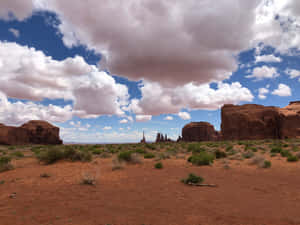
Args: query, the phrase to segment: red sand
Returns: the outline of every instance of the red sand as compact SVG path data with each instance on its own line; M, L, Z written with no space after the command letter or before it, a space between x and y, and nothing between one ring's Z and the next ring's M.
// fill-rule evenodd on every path
M197 167L190 165L183 159L178 160L174 159L163 161L164 169L158 170L153 168L155 161L147 160L141 165L127 165L124 170L112 171L111 159L99 159L92 163L79 163L61 162L48 166L41 165L34 159L24 159L16 161L16 169L0 174L0 180L6 180L5 184L0 184L0 225L44 225L48 224L59 225L75 224L80 225L98 225L102 224L121 225L222 225L263 225L300 224L300 181L299 177L300 163L288 163L281 159L273 158L272 169L258 169L254 166L248 166L246 162L231 161L232 169L226 170L219 161L211 167ZM203 176L206 183L214 183L220 186L216 188L187 186L181 183L181 179L186 177L190 172ZM97 174L97 186L79 185L82 176L85 172ZM51 178L41 178L40 173L51 173ZM8 197L16 191L16 198Z

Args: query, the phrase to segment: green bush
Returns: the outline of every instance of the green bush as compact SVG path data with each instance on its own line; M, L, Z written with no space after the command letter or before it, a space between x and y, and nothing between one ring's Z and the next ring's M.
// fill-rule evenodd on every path
M202 177L198 176L194 175L196 174L190 173L192 174L189 174L188 178L180 180L184 183L187 184L192 184L190 183L195 184L199 184L203 182L204 180Z
M281 154L282 157L288 157L292 154L287 150L281 150L280 154Z
M217 150L216 149L215 154L216 159L224 158L228 157L227 156L226 152L220 151L221 150Z
M52 164L64 158L64 152L62 150L58 149L48 149L48 150L41 152L37 155L38 159L46 164Z
M271 153L281 153L282 149L280 146L274 146L273 148L272 146Z
M158 169L162 169L163 168L163 164L160 162L159 162L155 164L155 168Z
M11 164L11 159L10 157L2 156L4 157L0 157L0 172L2 172L7 171L13 169L13 166Z
M132 156L131 158L133 152L131 151L124 151L119 153L118 158L120 161L124 161L129 162L132 160Z
M60 160L64 159L74 161L78 161L87 162L92 160L92 156L90 152L77 150L73 148L68 148L64 150L56 148L52 148L42 152L39 154L38 155L38 159L46 164L52 164Z
M254 155L255 154L251 151L247 151L243 153L242 156L247 159L252 158Z
M157 149L155 148L157 147L153 144L146 143L148 144L144 145L146 146L146 148L153 150Z
M271 161L265 160L263 166L263 168L270 168L272 164L271 165Z
M155 158L155 154L151 153L146 153L144 156L145 159L148 159Z
M142 149L136 149L135 152L140 154L144 154L147 153L146 150Z
M188 158L188 162L190 162L194 165L200 166L205 165L209 165L213 163L215 158L216 157L212 154L206 152L202 152L198 154L195 154L191 156Z
M290 154L287 158L287 161L290 162L297 162L299 160L297 156L291 155Z
M104 151L101 149L94 149L93 151L92 149L92 154L99 155Z
M199 153L207 150L203 147L202 146L200 143L191 143L193 144L189 144L188 147L188 152L192 152L194 154Z
M226 147L226 152L232 151L233 150L233 146L231 145L230 145Z
M24 156L24 154L22 152L18 151L11 153L11 156L19 158L23 158Z

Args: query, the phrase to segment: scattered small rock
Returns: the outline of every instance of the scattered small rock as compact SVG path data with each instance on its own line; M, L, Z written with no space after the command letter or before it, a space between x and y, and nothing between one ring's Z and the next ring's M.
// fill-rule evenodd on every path
M16 192L15 192L11 194L10 194L9 198L14 199L16 198Z

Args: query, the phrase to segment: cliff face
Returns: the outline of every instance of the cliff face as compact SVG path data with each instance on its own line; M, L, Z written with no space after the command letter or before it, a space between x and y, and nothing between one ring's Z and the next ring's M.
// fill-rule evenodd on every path
M222 122L221 129L223 140L244 140L267 139L300 138L300 102L293 102L286 107L282 108L272 107L268 107L260 105L255 105L251 104L239 106L231 105L224 105L222 108Z
M298 102L292 102L287 106L283 108L279 109L282 119L281 124L281 132L280 134L281 138L300 138L300 101Z
M185 141L217 141L219 138L219 132L215 131L214 126L206 122L194 122L187 124L182 130L182 140Z
M19 127L6 126L0 123L0 144L9 145L33 144L62 144L62 140L59 137L59 128L54 126L47 122L43 121L31 121Z
M271 139L285 139L300 138L300 101L297 102L292 102L287 106L283 108L268 106L249 104L239 106L235 105L223 105L221 112L221 117L222 121L221 128L221 133L217 132L211 124L204 122L191 123L186 125L182 130L182 141L205 141L228 140L248 140Z

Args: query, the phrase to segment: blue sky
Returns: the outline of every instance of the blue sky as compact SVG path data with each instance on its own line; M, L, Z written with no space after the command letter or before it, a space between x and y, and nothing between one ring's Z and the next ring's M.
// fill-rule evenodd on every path
M240 104L249 103L284 107L291 101L300 100L300 31L300 14L296 1L288 1L285 5L276 0L269 4L263 1L247 5L240 5L238 11L244 11L246 19L236 24L226 21L224 12L239 15L233 8L227 7L225 2L216 7L208 3L206 7L208 13L197 11L185 14L188 3L178 10L186 23L183 25L165 12L149 16L147 23L137 17L133 20L138 24L132 33L132 24L122 11L127 7L125 1L119 6L112 5L113 12L93 1L83 7L79 1L73 2L78 16L62 3L58 3L54 0L48 5L40 1L29 0L21 4L28 4L20 9L18 1L8 6L5 1L0 4L0 71L2 78L0 88L0 123L18 125L31 119L45 119L61 128L61 136L65 142L100 143L131 142L140 141L143 129L148 140L153 140L158 132L165 133L175 139L180 135L182 126L191 121L208 121L220 130L220 108L225 103ZM125 22L104 21L116 12ZM266 18L253 20L251 8L255 10L256 15L264 10ZM155 5L139 9L146 18L151 7L159 7ZM215 19L210 24L201 23L211 16ZM165 17L158 30L155 21ZM183 38L187 33L193 38L188 41ZM165 9L172 10L173 5L164 5ZM148 0L138 1L147 4ZM94 9L99 10L99 17ZM179 29L175 34L173 28ZM220 38L224 33L226 37Z

